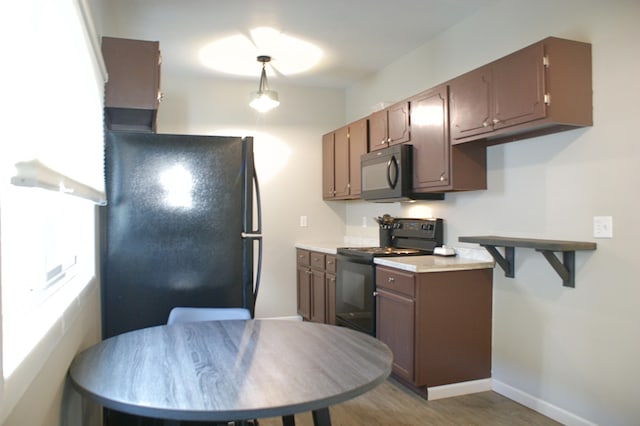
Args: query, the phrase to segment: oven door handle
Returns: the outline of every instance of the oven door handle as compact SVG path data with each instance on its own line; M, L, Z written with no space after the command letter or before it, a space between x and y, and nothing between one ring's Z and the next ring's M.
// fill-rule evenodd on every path
M399 173L398 166L398 162L394 154L387 163L387 181L391 189L395 189L398 181Z

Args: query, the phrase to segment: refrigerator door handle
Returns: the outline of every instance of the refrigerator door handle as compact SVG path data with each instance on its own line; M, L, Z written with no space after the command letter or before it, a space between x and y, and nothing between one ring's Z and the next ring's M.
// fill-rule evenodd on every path
M244 239L253 240L258 242L258 256L255 280L253 287L253 301L251 309L251 316L254 317L255 309L255 303L257 299L261 279L262 259L263 246L262 231L261 208L261 201L259 185L257 174L255 168L255 161L252 161L252 179L254 184L254 188L256 200L256 209L257 229L253 229L249 232L241 232L241 238Z
M254 239L259 240L257 239L262 239L262 234L260 233L250 233L243 232L242 231L241 236L243 239Z

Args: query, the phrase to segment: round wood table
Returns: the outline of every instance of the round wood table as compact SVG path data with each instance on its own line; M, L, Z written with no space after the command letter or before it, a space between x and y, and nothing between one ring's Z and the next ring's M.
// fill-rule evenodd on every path
M171 420L226 421L282 416L285 424L292 424L294 413L312 411L315 425L330 425L329 407L367 392L384 381L391 371L392 354L387 346L371 336L342 327L306 322L282 320L229 320L165 325L133 331L104 340L77 355L69 370L70 381L80 393L105 407L130 414Z

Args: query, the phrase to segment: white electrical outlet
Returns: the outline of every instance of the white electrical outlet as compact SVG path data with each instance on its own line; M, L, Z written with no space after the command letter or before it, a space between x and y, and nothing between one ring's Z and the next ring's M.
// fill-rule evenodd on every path
M613 229L612 216L593 216L593 238L613 238Z
M364 216L362 218L362 225L360 225L364 228L368 227L367 226L367 218L368 217Z
M305 215L301 216L300 217L300 227L307 227L308 225L308 221L307 216L303 216Z

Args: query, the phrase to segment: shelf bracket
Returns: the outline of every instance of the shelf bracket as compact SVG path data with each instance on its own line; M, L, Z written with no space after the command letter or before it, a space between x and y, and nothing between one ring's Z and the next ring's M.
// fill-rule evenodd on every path
M482 245L492 256L504 271L506 277L513 278L515 277L515 269L514 265L515 255L515 251L514 247L505 246L504 249L505 252L504 257L496 248L496 246L490 245Z
M563 261L561 262L552 250L547 250L537 249L537 251L541 252L546 259L563 281L563 286L574 288L575 286L575 251L562 251Z

